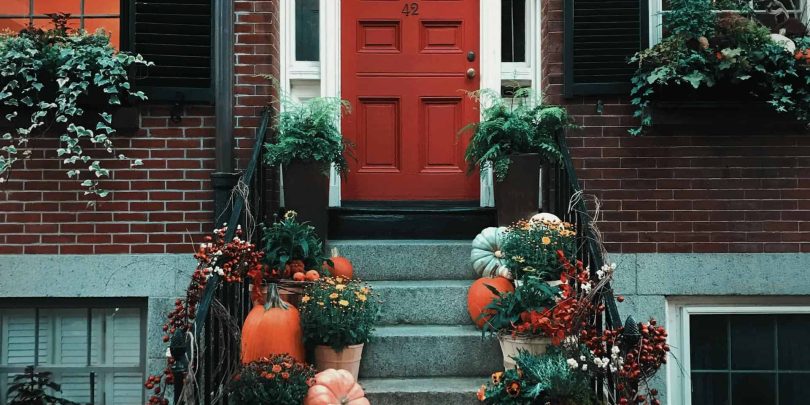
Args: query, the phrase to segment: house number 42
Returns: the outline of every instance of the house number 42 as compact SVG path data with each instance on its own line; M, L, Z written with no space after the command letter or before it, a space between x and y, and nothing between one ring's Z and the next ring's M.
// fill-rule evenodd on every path
M407 16L419 15L419 3L415 2L411 2L409 3L405 3L401 13Z

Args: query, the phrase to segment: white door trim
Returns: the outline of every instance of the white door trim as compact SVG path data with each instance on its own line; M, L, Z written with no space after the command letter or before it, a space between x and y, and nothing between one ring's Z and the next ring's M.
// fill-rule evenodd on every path
M318 72L320 76L321 97L340 97L341 13L342 0L320 0L320 62ZM501 8L496 6L500 3L489 0L479 0L480 42L480 88L501 89ZM280 5L281 27L280 33L281 53L281 85L284 92L289 95L290 91L291 70L293 66L291 53L294 24L294 13L293 0L283 0ZM488 170L481 179L480 203L482 207L494 207L494 198L492 192L492 172ZM340 179L333 169L330 176L330 206L337 207L341 204ZM539 71L539 62L533 65L535 71ZM539 14L539 10L535 9L535 14ZM536 48L532 54L538 52ZM539 24L535 26L539 29Z

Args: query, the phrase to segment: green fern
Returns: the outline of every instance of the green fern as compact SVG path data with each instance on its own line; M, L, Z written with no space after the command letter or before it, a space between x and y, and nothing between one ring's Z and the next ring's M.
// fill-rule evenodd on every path
M520 89L509 99L501 97L499 93L489 89L468 93L482 107L482 118L480 122L471 123L463 128L460 133L470 131L474 134L464 155L468 165L468 173L472 173L476 167L492 166L497 181L503 180L508 172L511 162L510 155L522 153L539 153L544 160L552 162L556 161L562 157L553 137L560 131L573 125L564 107L544 105L541 98L536 96L530 89Z

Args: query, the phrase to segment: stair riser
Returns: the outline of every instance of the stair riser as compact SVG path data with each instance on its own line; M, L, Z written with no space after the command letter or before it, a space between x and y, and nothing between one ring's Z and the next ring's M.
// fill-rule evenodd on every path
M342 256L348 257L353 263L356 277L369 281L382 280L472 280L477 278L469 264L471 245L471 240L462 242L426 241L415 242L407 241L400 242L392 241L332 241L329 246L338 247Z
M471 335L451 336L388 336L375 338L364 350L360 373L363 378L456 376L472 376L489 375L494 371L502 368L501 352L497 340L492 338L483 339L479 336Z
M371 393L366 395L372 405L377 405L471 405L482 404L476 398L476 390L463 393Z
M381 318L379 324L384 325L406 324L427 325L462 325L473 324L467 311L467 294L470 283L463 281L461 285L457 282L437 281L428 286L395 286L390 283L380 282L371 284L382 298Z

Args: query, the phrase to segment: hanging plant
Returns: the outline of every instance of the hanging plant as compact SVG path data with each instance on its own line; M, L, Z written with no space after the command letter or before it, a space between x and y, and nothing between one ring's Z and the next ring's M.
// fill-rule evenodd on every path
M110 177L110 170L103 167L101 161L84 149L89 145L102 149L117 159L129 161L131 167L142 165L139 159L131 159L116 151L111 139L116 131L112 127L111 109L131 99L147 100L142 92L132 90L129 78L130 69L135 65L150 66L154 63L145 61L141 56L115 50L105 32L88 33L82 30L72 31L67 28L68 14L50 14L55 28L45 31L30 26L16 34L0 33L0 105L5 111L1 118L9 129L0 132L0 182L8 181L14 164L32 155L29 144L32 137L59 129L59 146L56 153L70 169L66 172L68 177L78 180L85 189L85 193L105 197L110 192L99 188L98 178ZM87 111L83 107L90 98L99 97L104 101L102 111L90 121L95 124L85 125Z

